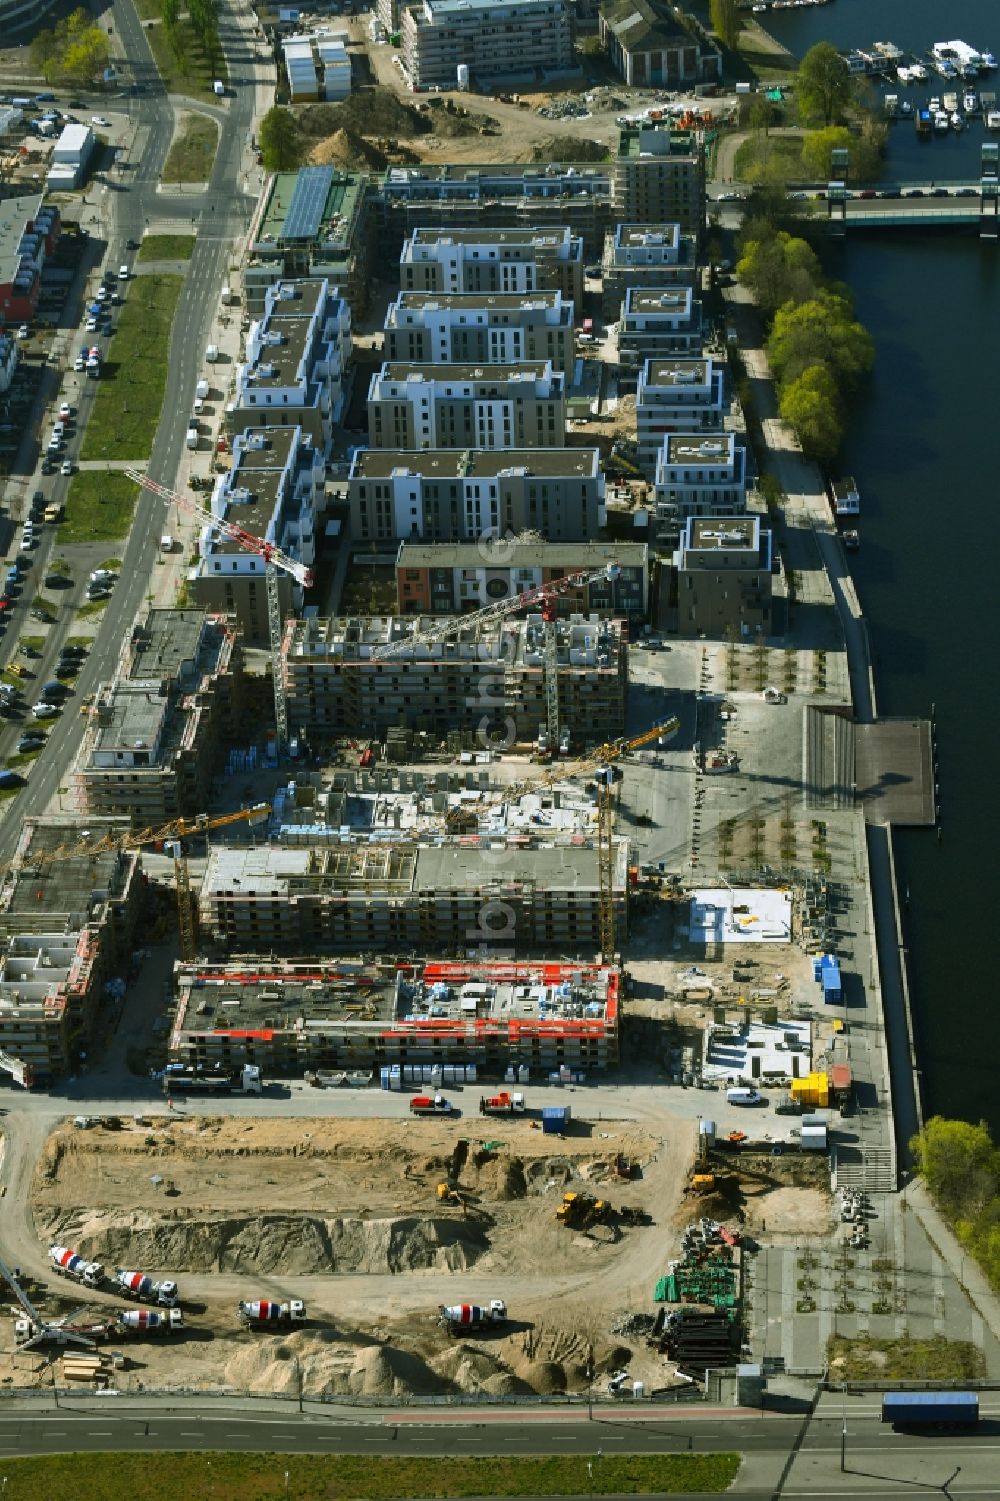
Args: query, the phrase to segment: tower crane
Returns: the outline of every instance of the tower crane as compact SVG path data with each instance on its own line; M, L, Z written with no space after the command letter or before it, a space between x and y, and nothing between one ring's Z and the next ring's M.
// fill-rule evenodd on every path
M599 580L614 582L620 576L620 565L610 561L601 568L588 573L572 574L528 589L508 599L491 604L475 611L438 619L426 629L408 634L375 649L370 656L372 660L381 661L403 654L415 645L428 646L445 641L470 626L478 626L504 620L513 613L539 605L543 618L544 640L544 680L547 746L552 750L558 749L560 735L559 714L557 640L556 626L558 597L564 593L581 588Z
M269 638L274 691L276 728L279 743L285 744L288 738L287 707L281 660L281 616L277 572L285 572L306 588L312 583L312 571L306 565L282 552L275 544L220 516L189 496L160 484L138 468L128 466L124 472L135 482L168 503L173 502L249 553L258 554L264 561L268 608Z

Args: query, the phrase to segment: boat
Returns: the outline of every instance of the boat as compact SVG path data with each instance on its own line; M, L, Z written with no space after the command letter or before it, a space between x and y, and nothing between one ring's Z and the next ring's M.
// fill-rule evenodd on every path
M1000 131L1000 110L990 110L987 116L986 122L987 128L991 131Z
M935 115L941 111L942 103L940 96L932 96L929 102L928 107L932 115Z
M954 112L958 109L958 92L950 91L944 93L942 97L942 108L950 114Z
M858 515L860 511L860 497L856 482L852 476L846 476L831 482L830 487L830 497L834 512L837 517Z
M919 62L912 64L909 71L911 80L918 83L926 82L928 76L928 72L926 66Z
M913 104L908 100L905 99L900 102L899 111L901 117L910 118L913 114Z
M917 110L914 117L915 126L918 137L925 139L931 135L932 127L932 118L929 110L921 108Z
M950 117L945 111L941 110L934 114L934 129L940 133L948 132L950 126Z
M981 72L987 72L996 70L997 66L996 57L988 50L981 53L979 67Z
M910 85L913 81L912 68L904 65L897 66L897 80L902 85Z
M964 123L962 115L957 110L950 113L950 123L953 130L960 131L964 128Z
M857 529L846 529L843 534L843 540L846 551L858 551L860 547L860 538Z
M962 106L966 114L973 115L979 112L979 102L977 94L974 91L966 89L963 95Z

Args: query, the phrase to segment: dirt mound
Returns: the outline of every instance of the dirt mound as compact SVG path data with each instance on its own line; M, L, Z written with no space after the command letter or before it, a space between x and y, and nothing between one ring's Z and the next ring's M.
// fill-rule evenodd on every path
M384 170L388 163L388 159L383 152L354 132L343 128L320 140L309 153L309 161L316 165L336 165L346 167L356 167L363 165L376 170Z
M534 1391L542 1395L550 1395L564 1393L567 1389L567 1379L565 1370L560 1363L552 1361L541 1361L537 1362L525 1361L518 1373Z
M242 1219L178 1218L174 1220L157 1220L139 1211L124 1216L60 1216L47 1227L54 1234L71 1234L82 1254L112 1264L131 1264L182 1271L248 1271L260 1274L356 1273L383 1274L423 1270L454 1271L469 1269L490 1247L481 1223L409 1217L366 1220L347 1218L324 1219L305 1215L265 1215Z
M527 1194L527 1185L524 1164L519 1157L496 1159L483 1165L478 1174L477 1185L479 1191L488 1195L498 1201L508 1201L524 1198Z
M348 1379L349 1391L359 1395L384 1396L437 1393L447 1389L447 1385L416 1355L392 1346L384 1345L371 1347L358 1353Z
M607 161L610 150L602 143L571 135L553 135L543 144L538 145L533 149L531 160L538 163L561 162L578 163Z
M378 87L358 91L341 103L316 105L302 111L298 118L299 127L305 135L313 139L331 136L341 130L365 136L410 137L429 133L432 126L426 115L405 103L389 89Z

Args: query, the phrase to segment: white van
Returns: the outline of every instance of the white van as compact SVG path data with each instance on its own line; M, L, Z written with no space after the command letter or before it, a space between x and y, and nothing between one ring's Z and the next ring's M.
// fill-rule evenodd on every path
M199 440L199 434L197 426L191 425L187 431L186 438L186 448L193 450L198 448Z
M726 1099L727 1103L736 1106L755 1106L764 1103L764 1097L753 1088L739 1087L727 1089Z
M170 533L163 533L160 539L160 551L163 553L172 553L174 546L174 539Z

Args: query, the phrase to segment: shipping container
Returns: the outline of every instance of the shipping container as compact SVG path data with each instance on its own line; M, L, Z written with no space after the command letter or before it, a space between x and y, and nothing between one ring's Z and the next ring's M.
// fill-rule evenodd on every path
M542 1128L544 1134L566 1135L570 1127L571 1117L571 1106L549 1106L542 1109Z

